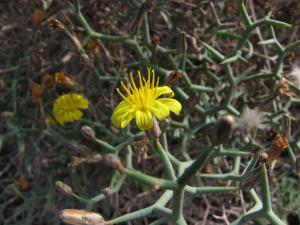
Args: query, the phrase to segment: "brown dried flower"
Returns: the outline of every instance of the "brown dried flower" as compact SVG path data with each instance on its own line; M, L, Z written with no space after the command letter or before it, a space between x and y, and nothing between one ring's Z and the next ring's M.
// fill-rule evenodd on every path
M168 75L168 77L166 83L167 86L171 86L174 82L178 83L180 78L183 76L182 72L178 71L180 70L176 70L172 72Z
M233 116L229 115L225 115L218 121L215 130L214 138L215 140L215 144L222 144L226 142L230 137L234 126L235 124L235 120Z
M275 90L274 88L275 95L283 97L284 96L288 97L292 97L295 96L295 93L290 90L289 85L287 81L288 80L282 79L280 80L276 83Z
M41 86L38 84L34 83L31 85L31 89L32 101L36 103L40 103L42 99L42 95L43 91Z
M268 161L266 162L270 165L272 165L273 161L277 159L282 152L287 148L288 148L288 139L284 136L281 134L277 134L277 135L273 141L270 148Z
M137 154L137 163L139 163L144 160L148 158L149 146L148 148L149 144L149 139L145 137L145 138L142 139L142 140L134 142L133 145L133 147L135 151Z
M158 35L154 34L151 39L151 42L152 46L156 47L160 42L160 37Z

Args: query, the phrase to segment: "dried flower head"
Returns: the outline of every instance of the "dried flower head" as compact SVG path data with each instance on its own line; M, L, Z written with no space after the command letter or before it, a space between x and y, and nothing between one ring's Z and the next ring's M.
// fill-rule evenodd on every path
M274 90L276 95L278 96L282 96L291 97L295 96L295 93L294 92L290 90L289 85L286 79L282 79L277 82Z
M95 55L97 55L99 52L99 45L96 39L90 39L87 44L87 46L88 50L94 54Z
M267 162L270 166L275 161L284 150L288 148L288 139L284 136L281 134L277 134L271 145L269 153L269 157Z
M62 95L55 100L53 108L54 114L57 121L62 125L67 122L71 122L79 120L83 116L82 109L87 109L89 104L87 99L81 95L79 94L73 93L69 93L71 94L66 94Z
M65 209L60 212L60 219L65 223L73 225L104 225L105 223L105 221L101 215L97 213L84 210L72 209Z
M31 93L33 102L38 103L40 103L42 98L42 95L43 91L41 86L35 83L34 82L31 86Z
M21 175L19 179L15 182L15 185L22 190L24 190L24 191L29 189L30 187L30 183L28 179L25 175Z
M183 75L181 71L177 70L176 70L172 72L168 75L168 78L166 82L167 87L168 86L171 86L174 82L178 83L180 79L181 79Z
M137 163L141 163L140 162L147 159L148 158L149 146L150 143L148 138L145 137L141 140L133 142L133 147L135 152L137 156Z
M49 74L47 74L43 76L43 83L45 88L49 89L53 89L54 87L54 81L53 77Z
M46 13L44 10L36 9L35 9L32 15L32 18L34 26L37 27L39 26L45 17Z
M182 106L178 101L172 98L174 95L173 91L167 86L158 87L159 79L156 79L154 70L148 68L148 77L147 81L141 74L138 70L139 78L139 87L138 89L131 73L131 77L131 83L132 84L128 83L128 88L122 81L121 83L124 89L128 96L125 96L117 87L117 91L124 100L114 109L112 116L112 122L116 127L125 128L134 117L135 117L137 126L140 130L149 130L153 128L154 122L154 117L161 121L168 117L171 111L178 115L179 115ZM163 98L158 98L163 95L167 96Z
M65 73L61 71L56 73L55 74L55 83L59 85L63 85L70 86L74 85L74 80L68 76L64 74Z
M300 66L296 65L298 66L294 66L291 72L287 74L287 79L294 83L296 86L300 87Z

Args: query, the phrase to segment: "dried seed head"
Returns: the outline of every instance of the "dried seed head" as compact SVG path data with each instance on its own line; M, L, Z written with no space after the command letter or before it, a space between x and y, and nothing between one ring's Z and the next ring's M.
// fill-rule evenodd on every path
M218 121L215 130L214 139L215 144L222 144L226 142L230 137L232 133L232 131L235 125L235 120L233 116L229 115L225 115Z
M274 160L276 160L284 150L288 148L288 139L281 134L277 134L277 135L273 141L270 148L269 155L268 164L271 165L273 164Z
M91 127L84 125L86 126L82 126L81 129L81 131L84 137L88 139L93 140L95 139L95 132Z
M75 225L105 225L105 221L101 215L100 214L88 211L75 209L65 209L60 212L60 219L64 222L68 224Z
M117 170L122 173L124 170L125 169L122 164L119 158L115 155L111 153L104 155L104 160L105 164L109 166L115 170Z
M259 127L264 120L264 114L258 108L250 109L246 106L243 110L243 111L240 117L237 121L237 127L243 134L248 135L250 134L253 129Z
M63 193L67 195L73 195L74 193L72 189L69 185L66 184L61 181L57 181L55 184L57 189Z

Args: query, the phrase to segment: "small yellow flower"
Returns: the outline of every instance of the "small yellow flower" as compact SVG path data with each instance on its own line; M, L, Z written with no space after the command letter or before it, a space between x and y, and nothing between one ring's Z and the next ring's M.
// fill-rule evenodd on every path
M83 115L83 114L80 109L87 109L88 107L88 100L79 94L73 93L70 94L65 94L57 98L54 103L53 109L56 120L62 125L66 122L72 122L80 119Z
M132 119L135 118L137 126L140 130L150 130L153 126L153 119L154 117L161 121L168 117L171 111L178 115L180 112L182 107L180 103L176 100L171 98L174 96L173 91L167 86L158 87L159 78L155 79L155 73L153 69L148 68L148 77L147 82L145 79L138 70L139 78L139 88L137 87L132 75L130 76L131 80L131 84L129 83L127 88L122 81L121 84L127 94L127 98L117 87L117 91L124 100L114 109L112 116L112 122L116 127L125 128ZM159 97L165 94L165 97L159 98Z

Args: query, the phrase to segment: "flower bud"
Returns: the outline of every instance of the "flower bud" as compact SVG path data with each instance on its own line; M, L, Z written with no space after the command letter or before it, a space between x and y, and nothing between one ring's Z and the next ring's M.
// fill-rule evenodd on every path
M95 132L91 127L84 125L86 126L82 126L81 129L81 131L84 137L88 139L93 140L95 139Z
M259 154L259 158L260 162L265 163L268 161L268 157L269 158L267 153L265 152L260 152Z
M158 139L159 138L161 134L161 130L158 122L156 118L154 116L153 118L153 125L152 129L148 130L148 132L147 133L150 138Z
M75 209L65 209L60 212L60 219L65 223L73 225L105 225L105 221L101 215L100 214L88 211Z
M101 190L101 192L106 196L111 196L113 194L113 190L110 188L108 187Z
M214 136L214 140L215 144L222 144L226 142L229 138L232 132L233 128L235 124L235 120L233 116L229 115L225 115L218 121L216 126Z
M67 195L73 195L74 193L72 189L69 185L66 184L61 181L57 181L55 184L57 189L63 193Z
M124 168L119 158L115 155L111 153L104 155L104 160L105 164L109 166L115 170L117 170L122 173L124 170Z

